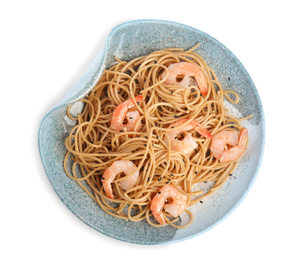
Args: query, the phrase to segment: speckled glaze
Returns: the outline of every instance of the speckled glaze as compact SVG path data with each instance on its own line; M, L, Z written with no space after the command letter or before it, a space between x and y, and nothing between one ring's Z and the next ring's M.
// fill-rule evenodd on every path
M63 99L45 115L40 125L38 142L41 159L50 182L63 203L81 220L96 230L106 235L126 242L149 245L178 242L202 233L208 230L227 217L242 201L250 189L256 177L260 167L263 155L265 135L265 124L263 110L259 95L250 76L238 59L223 45L215 39L201 31L185 25L169 21L151 20L136 20L121 24L112 30L99 54L74 86ZM191 208L195 218L193 224L186 229L178 230L171 227L155 228L143 221L138 223L117 219L106 214L77 184L66 176L63 167L63 159L66 153L64 141L72 127L66 117L66 107L80 99L94 87L104 70L112 65L114 56L127 60L164 48L175 47L190 48L199 42L202 44L195 51L200 54L215 71L224 89L237 91L241 100L238 105L230 106L231 113L237 116L245 116L251 113L255 114L253 118L243 124L249 129L249 144L246 153L240 162L237 168L226 184L217 192L197 205Z

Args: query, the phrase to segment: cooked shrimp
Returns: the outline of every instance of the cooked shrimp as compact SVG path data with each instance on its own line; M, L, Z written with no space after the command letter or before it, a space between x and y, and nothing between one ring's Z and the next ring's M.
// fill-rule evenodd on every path
M190 83L190 78L188 77L194 77L200 90L202 95L205 96L207 95L208 89L207 85L207 81L203 73L198 66L192 63L188 62L182 62L178 63L174 63L169 65L168 68L169 74L167 78L164 82L165 84L170 85L176 85L181 86L185 88L188 88ZM180 75L184 75L184 78L179 82L177 78ZM167 72L165 70L162 74L162 79L166 77Z
M137 129L139 129L141 125L141 123L139 120L140 116L138 111L136 110L137 111L128 112L129 109L134 107L135 105L133 99L130 99L118 105L113 114L111 122L111 128L116 131L122 131L120 130L127 131L134 131L136 124L138 124ZM143 97L141 95L135 97L136 102L141 102ZM127 119L127 123L125 125L124 122L125 119Z
M224 130L220 132L213 136L212 141L210 148L212 152L214 157L222 162L229 162L237 160L244 152L246 148L248 139L248 132L246 128L242 128L239 135L239 132L235 130Z
M171 149L174 150L182 152L186 154L187 154L195 149L198 145L192 136L191 133L187 133L182 141L178 139L178 135L182 132L187 131L192 129L196 130L199 134L209 139L213 137L211 135L210 133L206 128L196 121L192 120L190 123L177 130L169 132L167 132L165 138L164 136L164 141L167 145L168 143L168 139L167 135L169 136L171 143ZM189 120L190 119L179 119L179 120L169 126L168 128L172 128L177 127L183 124Z
M138 179L139 173L139 171L137 167L131 161L123 160L118 160L120 161L115 161L111 166L107 168L103 174L102 179L103 186L106 194L107 196L108 197L113 199L114 197L111 185L112 181L115 179L116 175L123 172L126 175L132 175L125 179L119 182L119 184L123 190L127 190L133 188L136 184Z
M150 209L155 219L162 225L166 224L166 222L162 213L163 208L170 214L175 217L179 216L185 210L187 201L187 196L186 196L181 193L171 184L166 184L168 185L163 186L156 195L152 198ZM167 199L171 199L171 202L166 203Z

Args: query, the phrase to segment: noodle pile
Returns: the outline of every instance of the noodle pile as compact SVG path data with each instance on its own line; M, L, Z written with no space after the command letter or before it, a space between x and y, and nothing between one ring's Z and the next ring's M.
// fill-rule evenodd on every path
M116 63L110 68L104 72L94 89L82 101L85 105L83 111L75 117L70 114L71 105L67 110L68 117L78 122L67 138L65 144L68 151L64 161L64 167L67 175L76 181L105 212L115 217L132 221L140 221L145 219L151 226L160 226L154 219L149 208L152 199L162 186L168 183L176 184L184 195L188 196L186 211L190 216L190 222L182 226L178 218L172 217L163 210L168 224L177 228L187 227L193 221L193 217L188 208L203 200L222 186L234 170L237 164L237 160L229 163L221 163L213 157L209 149L211 140L199 135L195 130L189 130L199 146L188 154L171 150L170 146L163 141L169 125L182 118L194 119L208 129L212 135L224 129L234 128L240 131L241 127L240 120L228 114L223 105L224 96L234 104L238 103L239 97L235 92L223 90L214 72L199 55L194 52L197 46L187 51L180 49L168 49L156 51L148 55L136 58L130 61L124 61L116 58ZM208 81L208 93L205 98L195 83L188 88L164 84L161 75L171 63L177 63L182 61L187 61L198 65ZM103 189L101 179L105 170L116 160L129 160L135 164L140 172L137 184L132 189L124 190L118 185L119 180L127 178L122 173L118 174L112 184L115 199L109 199ZM133 132L113 131L110 127L113 112L119 104L138 95L143 95L143 100L135 105L135 109L140 112L141 129ZM210 182L214 185L207 193L201 190L194 190L195 184ZM229 93L235 96L235 100L229 97Z

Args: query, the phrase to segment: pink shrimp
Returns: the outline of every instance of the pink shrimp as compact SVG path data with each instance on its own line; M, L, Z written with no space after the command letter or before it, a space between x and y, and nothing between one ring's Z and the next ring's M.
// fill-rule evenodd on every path
M174 150L182 152L186 154L190 153L192 151L198 146L196 142L192 136L191 133L186 134L183 140L178 140L178 135L182 132L187 131L192 129L196 130L199 134L209 139L213 137L211 135L210 133L206 128L196 121L192 120L190 123L177 130L169 132L165 132L167 136L168 135L171 142L171 149ZM172 128L177 127L183 124L189 120L190 119L179 119L179 120L172 124L167 128ZM168 137L166 136L163 139L166 144L168 144Z
M240 135L238 131L234 130L224 130L220 132L213 136L212 141L210 148L212 152L214 157L222 162L229 162L234 161L241 157L245 150L247 145L248 137L248 132L246 128L245 127L241 129L240 133Z
M175 217L179 216L185 210L187 202L187 196L186 196L181 193L171 184L167 184L162 187L156 195L152 198L150 209L155 219L162 225L166 224L162 211L163 209L170 214ZM167 203L166 204L167 199L171 199L171 202Z
M164 82L167 85L176 85L181 86L185 88L189 88L190 78L188 77L194 77L200 90L202 95L206 97L208 90L207 81L203 73L198 66L192 63L188 62L182 62L178 63L174 63L169 65L168 68L169 74L167 78ZM184 78L179 82L177 78L178 75L184 75ZM162 78L163 80L166 76L167 72L165 70L162 74Z
M113 114L111 122L111 128L116 131L134 131L136 124L138 124L137 129L140 129L141 125L141 123L139 120L140 116L138 110L134 111L128 112L129 109L134 107L135 105L133 99L130 99L118 105ZM136 102L141 102L144 96L140 95L135 97ZM127 124L123 124L125 119L127 119Z
M112 182L115 178L117 174L122 172L126 175L132 174L128 178L119 182L120 187L124 190L127 190L133 188L136 184L138 179L139 173L139 171L135 164L134 165L131 161L123 160L118 160L120 161L115 161L111 166L107 168L103 174L102 179L103 187L107 196L108 197L113 199L114 197L111 185Z

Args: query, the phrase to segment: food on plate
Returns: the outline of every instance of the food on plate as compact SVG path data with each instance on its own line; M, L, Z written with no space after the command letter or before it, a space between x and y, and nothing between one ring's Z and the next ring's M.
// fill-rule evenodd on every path
M78 183L105 212L115 217L136 222L144 219L151 225L157 227L168 225L178 228L184 228L192 223L193 217L189 208L202 201L221 187L229 178L246 149L248 141L248 130L240 124L248 118L234 118L224 106L224 98L236 105L240 99L237 93L223 89L214 72L196 51L199 44L188 50L178 48L158 50L143 56L127 61L116 58L115 64L105 70L93 90L80 101L85 105L83 111L76 116L71 114L69 105L67 112L68 116L77 122L65 142L67 153L64 160L64 167L67 175ZM204 191L197 184L211 183L210 191ZM188 214L190 220L182 224L179 214ZM229 94L233 95L235 99L231 99Z

